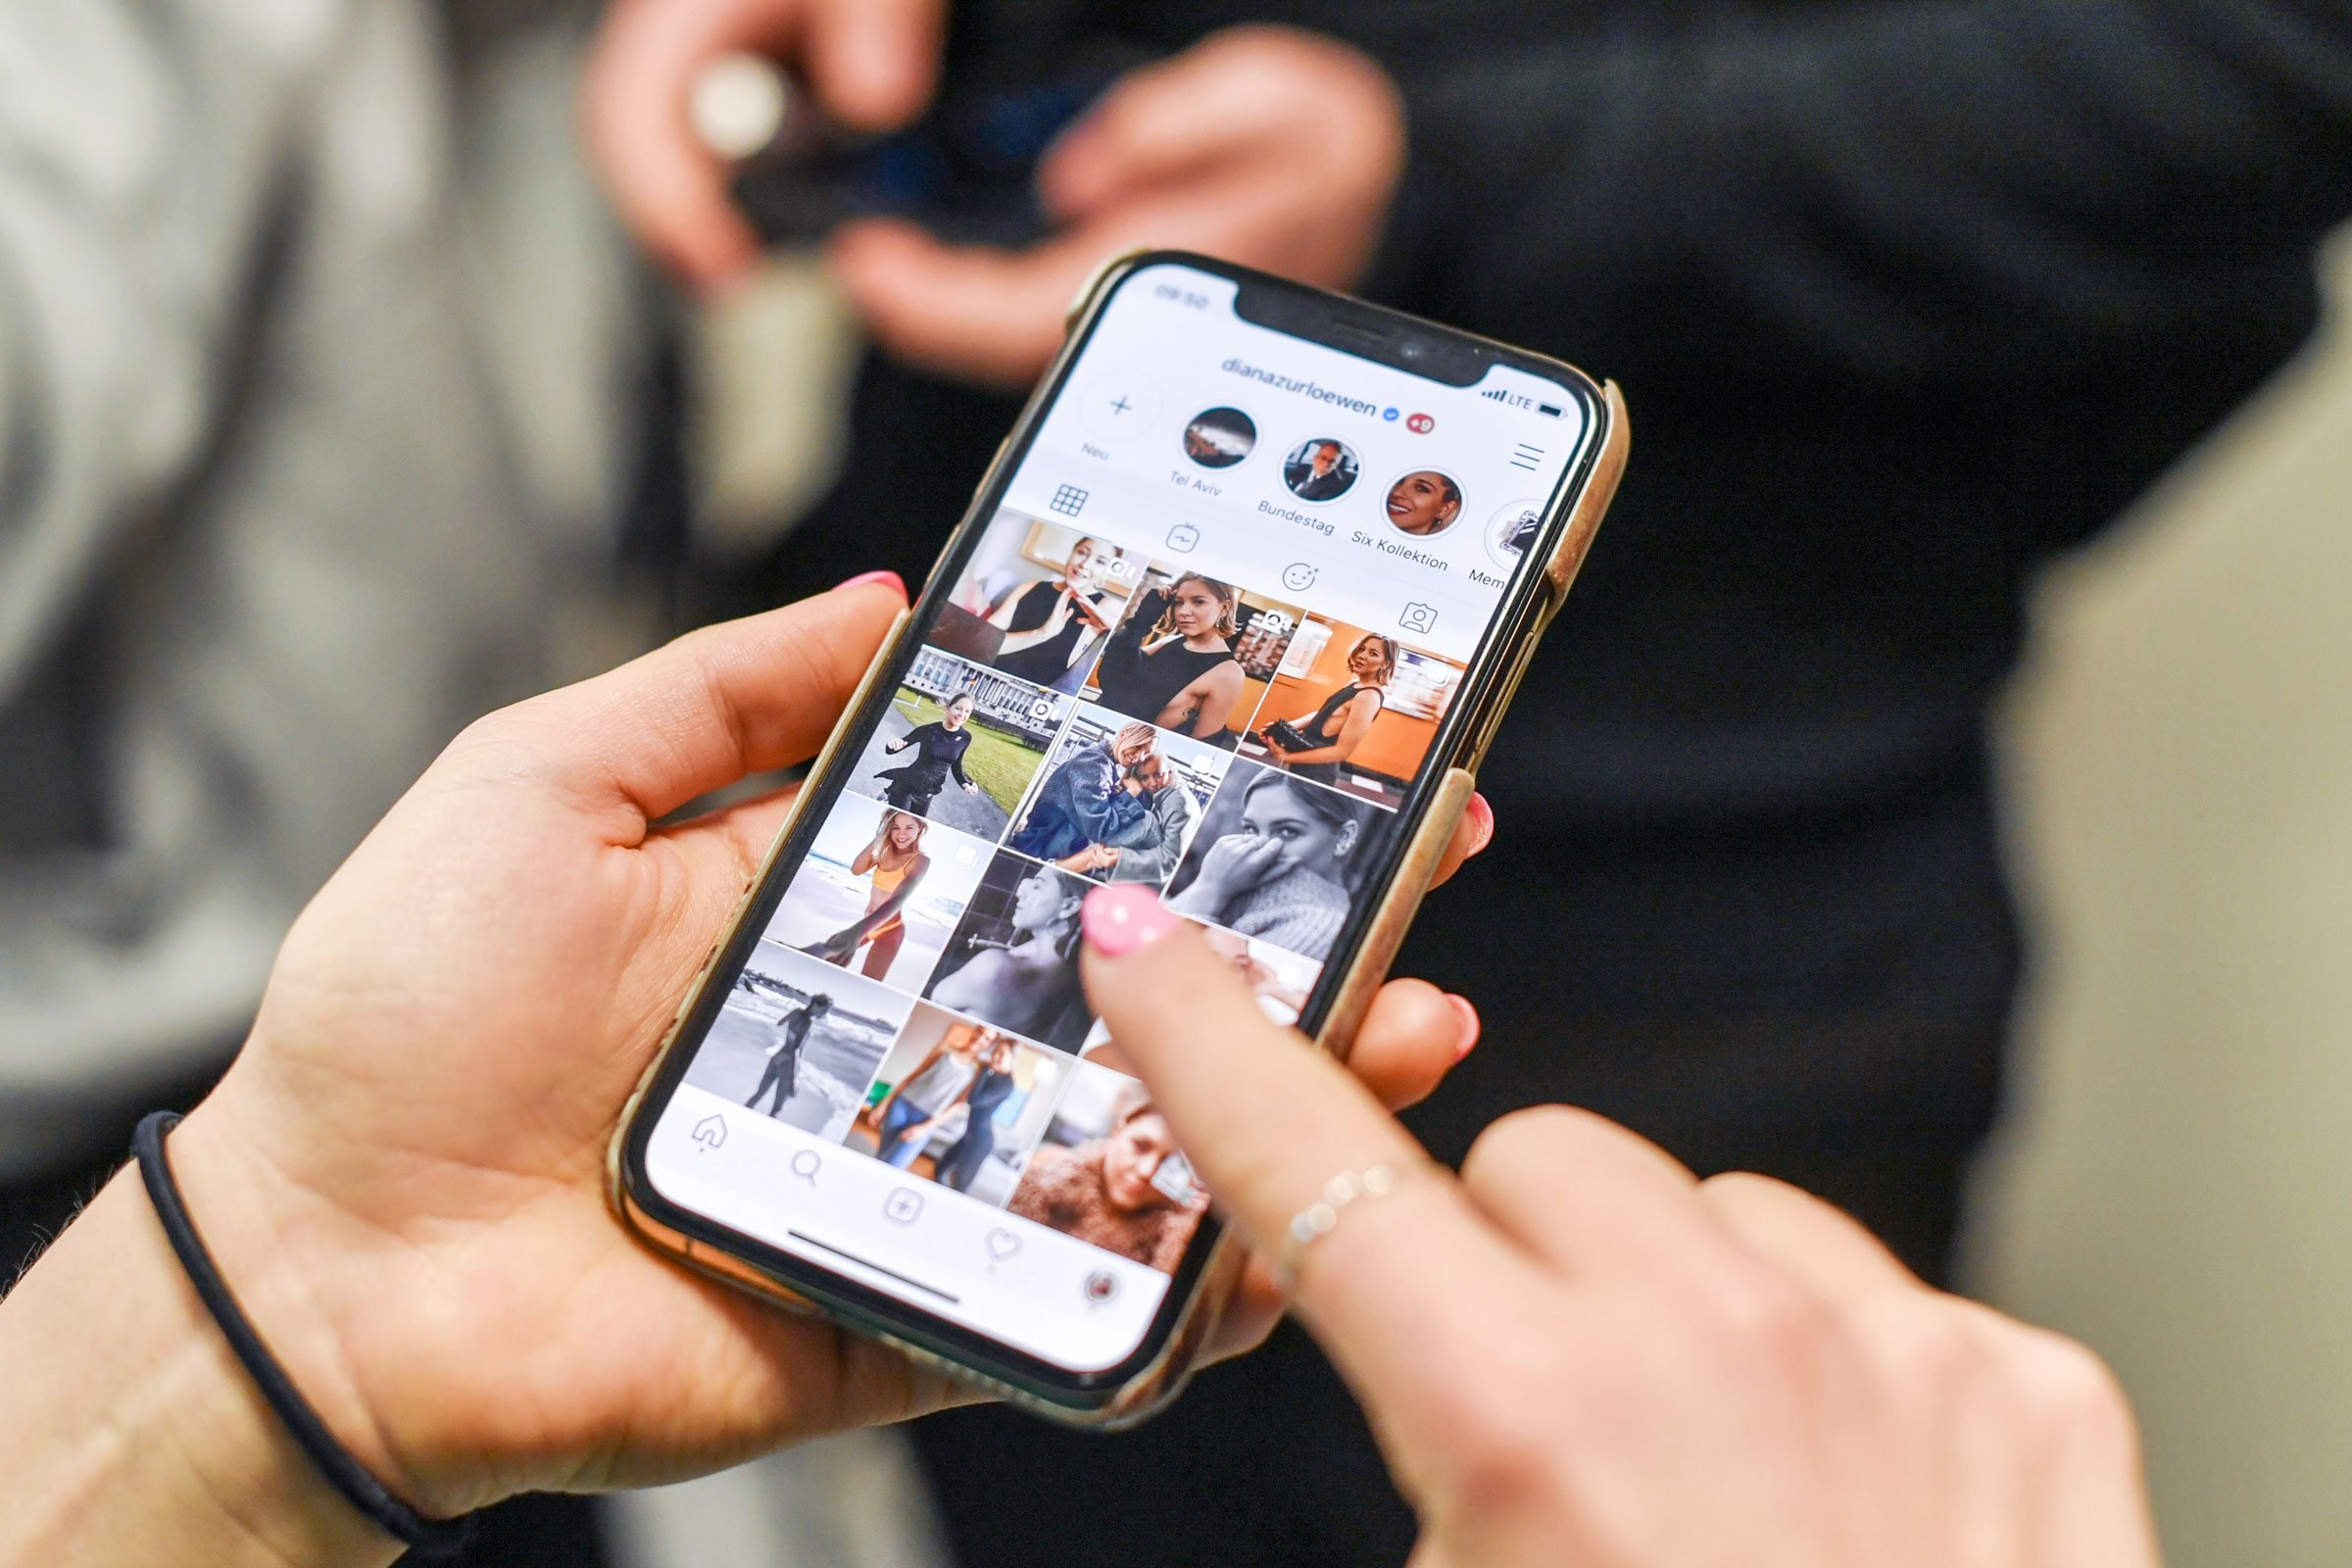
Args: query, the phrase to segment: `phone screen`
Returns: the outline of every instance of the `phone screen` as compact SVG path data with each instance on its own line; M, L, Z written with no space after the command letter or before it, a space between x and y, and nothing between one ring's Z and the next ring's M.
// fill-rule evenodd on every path
M1145 1344L1211 1199L1081 993L1077 964L1080 901L1097 883L1143 882L1202 927L1277 1021L1298 1020L1399 836L1402 807L1436 767L1435 740L1494 621L1587 434L1588 406L1570 386L1511 365L1458 387L1256 323L1236 313L1237 280L1178 264L1136 270L1111 294L980 529L918 606L919 643L885 676L894 689L876 723L845 738L826 796L770 876L785 886L742 961L712 978L725 992L645 1143L645 1177L668 1203L1024 1355L1079 1374L1121 1365Z

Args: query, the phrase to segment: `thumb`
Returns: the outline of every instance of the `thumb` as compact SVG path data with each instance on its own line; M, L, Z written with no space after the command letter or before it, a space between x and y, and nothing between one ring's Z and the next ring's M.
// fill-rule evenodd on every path
M906 604L895 578L886 583L855 580L832 592L743 619L700 628L611 671L512 706L475 721L426 776L462 769L560 786L568 801L612 812L627 843L642 837L646 823L755 772L790 765L812 757L832 728Z

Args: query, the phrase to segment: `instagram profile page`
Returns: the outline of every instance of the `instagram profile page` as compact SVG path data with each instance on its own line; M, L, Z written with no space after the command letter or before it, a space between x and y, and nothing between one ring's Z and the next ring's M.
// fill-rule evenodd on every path
M647 1173L663 1198L753 1238L1075 1372L1115 1366L1140 1345L1212 1199L1078 982L1079 909L1096 885L1142 883L1200 929L1277 1022L1296 1022L1400 823L1468 666L1584 434L1581 406L1555 381L1498 366L1476 387L1452 387L1252 324L1236 315L1232 280L1157 265L1120 286L945 599L929 610L879 722L847 745L844 785L799 858L777 869L789 884L655 1128Z

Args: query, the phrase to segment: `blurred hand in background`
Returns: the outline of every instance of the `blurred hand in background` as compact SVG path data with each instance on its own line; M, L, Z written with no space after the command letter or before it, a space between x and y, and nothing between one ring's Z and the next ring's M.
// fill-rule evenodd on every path
M1367 56L1338 41L1289 27L1240 26L1213 33L1187 51L1125 75L1054 145L1038 170L1039 198L1056 230L1025 250L945 245L910 223L876 220L845 224L830 245L831 266L871 332L893 354L928 369L991 386L1020 386L1041 370L1061 337L1064 309L1089 272L1107 256L1139 246L1184 246L1334 289L1353 286L1371 261L1404 164L1404 118L1394 83ZM794 68L833 117L858 130L888 131L917 119L937 86L945 10L927 0L624 0L611 12L587 78L584 110L590 145L624 218L651 251L696 289L720 289L756 266L760 241L727 196L728 168L697 138L689 105L702 72L731 52L764 53Z
M985 384L1024 384L1042 368L1061 338L1065 309L1089 272L1106 256L1141 246L1181 246L1331 288L1348 288L1360 277L1377 244L1403 163L1403 118L1395 89L1376 64L1347 45L1292 28L1250 26L1215 33L1188 51L1127 75L1064 135L1039 169L1040 199L1059 229L1041 243L1017 252L942 245L909 223L874 221L846 225L832 245L832 265L874 334L887 350L930 369Z
M760 54L790 68L833 119L855 130L878 133L903 127L920 116L935 92L946 18L942 0L615 0L607 13L584 75L581 110L588 150L625 222L655 257L692 287L709 292L740 279L759 263L760 239L728 195L729 169L696 132L692 102L705 71L732 54Z

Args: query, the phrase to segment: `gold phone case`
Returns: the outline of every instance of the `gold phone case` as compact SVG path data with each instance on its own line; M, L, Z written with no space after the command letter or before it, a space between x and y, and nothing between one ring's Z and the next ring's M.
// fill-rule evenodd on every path
M1580 567L1622 477L1630 443L1628 413L1617 383L1604 381L1601 441L1559 544L1545 568L1542 605L1509 671L1471 719L1457 763L1446 771L1341 983L1315 1044L1344 1061L1475 790L1475 773L1542 638ZM1004 1383L895 1335L857 1325L920 1363L1061 1424L1107 1430L1138 1424L1174 1399L1190 1377L1242 1278L1248 1252L1229 1230L1221 1233L1173 1332L1154 1360L1092 1408L1075 1408ZM800 819L804 806L797 803L775 835L729 924L688 988L662 1042L617 1120L607 1157L607 1194L617 1216L646 1245L685 1266L793 1310L825 1317L825 1306L741 1258L698 1241L650 1214L627 1189L623 1150L651 1084L680 1041L682 1029ZM835 763L858 714L913 629L911 613L903 612L808 771L813 780ZM1095 272L1072 303L1062 356L1065 360L1113 282L1147 252L1114 257ZM1020 422L1034 417L1045 389L1060 384L1059 358L1041 379ZM1010 438L998 449L978 491L997 484Z

